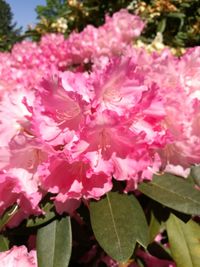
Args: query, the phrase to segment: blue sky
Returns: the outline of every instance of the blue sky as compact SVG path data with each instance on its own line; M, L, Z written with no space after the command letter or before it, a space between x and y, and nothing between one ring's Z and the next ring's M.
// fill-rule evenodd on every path
M6 0L6 2L10 5L13 15L13 22L17 22L18 27L19 26L22 26L24 30L28 27L25 27L29 24L33 24L36 22L36 18L37 14L36 15L35 9L37 5L45 5L47 1L43 0Z

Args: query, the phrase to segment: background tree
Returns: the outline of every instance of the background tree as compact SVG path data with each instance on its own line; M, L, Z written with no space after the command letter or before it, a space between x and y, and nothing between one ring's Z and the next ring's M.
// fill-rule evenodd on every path
M35 28L29 30L27 34L36 40L39 40L41 36L47 32L58 32L63 33L66 37L72 30L80 31L88 24L98 26L104 23L105 14L112 14L122 8L127 8L131 12L138 14L146 21L147 25L141 37L142 41L150 44L156 36L158 32L162 33L164 44L173 47L189 47L197 45L200 45L200 0L142 0L109 0L111 1L103 0L83 0L46 0L46 5L44 6L38 5L36 9L39 21Z
M114 0L109 1L105 0L87 0L83 1L79 0L46 0L46 5L44 6L40 5L36 7L36 11L38 15L39 22L34 29L30 29L27 32L28 35L32 35L35 40L39 40L42 35L47 32L58 32L62 33L66 36L73 31L79 31L83 30L86 25L91 24L97 26L102 25L105 20L105 14L110 14L110 15L114 13L122 8L127 8L127 7L131 1L129 0L122 0L118 1Z
M156 37L157 32L161 32L163 36L163 43L169 46L178 47L191 47L200 45L200 0L145 0L143 1L137 1L137 4L135 6L135 12L147 21L147 25L142 35L142 41L149 43Z
M11 11L10 5L6 2L4 0L0 0L0 50L2 51L11 49L12 45L21 39L20 34L21 30L20 28L16 28L16 24L13 24L12 21L13 15Z

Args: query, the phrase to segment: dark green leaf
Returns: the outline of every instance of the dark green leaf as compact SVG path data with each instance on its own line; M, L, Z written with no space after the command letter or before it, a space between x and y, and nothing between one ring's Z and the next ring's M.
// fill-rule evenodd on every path
M185 223L180 220L175 216L171 214L169 219L166 223L168 236L169 240L171 253L177 265L177 267L199 267L200 261L200 227L198 224L191 220L189 222Z
M138 188L140 191L149 197L166 206L173 209L187 214L196 215L200 214L200 193L194 186L183 179L177 177L169 174L165 174L161 176L154 176L152 181L148 183L141 183Z
M136 242L137 240L142 246L146 247L149 241L148 232L148 228L145 216L141 207L139 203L136 198L132 195L124 195L114 192L109 192L105 198L97 202L91 202L90 206L90 210L91 222L94 233L97 240L106 253L119 262L126 262L131 256L134 250Z
M2 235L0 235L0 251L2 252L8 250L9 250L9 240L5 237Z
M51 220L56 216L54 211L51 210L53 206L52 204L48 203L44 206L43 211L46 213L43 215L39 216L32 219L32 218L28 220L26 226L29 227L33 227L41 225L45 223L46 223Z
M70 217L65 217L60 220L55 220L49 224L39 229L37 235L37 249L38 267L66 267L68 266L71 254L72 242L71 226Z

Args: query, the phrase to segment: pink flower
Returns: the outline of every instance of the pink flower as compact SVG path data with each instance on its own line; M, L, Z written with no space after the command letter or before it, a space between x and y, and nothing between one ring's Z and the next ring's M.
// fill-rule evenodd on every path
M91 168L89 162L79 161L74 162L70 163L66 160L59 159L54 157L50 157L48 162L40 166L40 172L41 186L49 192L59 194L55 198L56 202L60 201L63 203L69 199L76 199L78 200L82 198L93 198L98 199L107 192L111 190L112 186L111 180L111 176L105 172L102 171L96 172Z
M42 37L40 41L39 46L39 47L42 51L42 55L44 63L49 66L54 66L58 69L62 71L66 70L71 61L68 57L67 52L67 47L66 49L67 44L67 40L65 40L64 36L60 34L47 34L43 36Z
M38 190L38 186L37 182L33 179L32 174L24 169L20 168L14 168L0 173L0 200L1 198L0 207L0 214L2 215L7 208L15 204L19 207L19 212L15 215L14 215L9 223L9 226L17 226L23 219L28 217L31 214L35 214L37 215L42 213L38 205L42 197L41 193Z
M159 54L158 53L148 54L142 49L137 50L133 49L129 49L127 53L130 57L132 54L132 60L137 63L136 74L139 77L143 77L144 84L148 86L155 82L159 88L157 93L161 97L166 115L164 119L163 126L169 130L173 139L173 142L169 142L165 147L159 150L162 161L163 168L167 171L186 177L188 172L188 168L193 164L198 164L200 161L200 137L198 129L199 125L200 103L198 74L200 70L199 66L199 48L188 49L187 53L180 58L174 57L169 50L165 50Z
M102 55L107 56L111 56L115 55L122 54L124 49L131 44L132 40L139 36L144 27L144 22L137 16L130 14L127 10L123 9L118 12L114 13L112 17L106 16L105 24L97 28L89 25L80 33L72 33L69 37L67 41L67 47L68 57L75 63L81 63L85 62L92 61Z
M42 197L42 195L38 187L37 166L44 160L45 156L41 149L41 145L36 140L32 133L30 126L30 121L29 119L31 114L26 106L33 104L34 96L33 91L27 92L24 90L12 90L14 91L5 92L1 100L0 111L1 116L0 127L0 151L3 153L0 157L0 178L1 188L0 192L1 196L0 213L2 215L6 209L13 205L17 204L19 209L9 222L9 226L16 226L25 218L32 214L40 214L41 211L38 205ZM28 99L26 105L24 103L24 98Z
M37 267L36 251L32 250L33 251L28 252L26 247L24 246L16 247L18 246L14 246L9 250L4 252L0 252L0 261L2 266L9 267Z
M131 58L125 57L115 57L110 60L104 67L104 69L99 71L98 69L92 73L92 77L94 81L94 85L95 95L93 103L93 108L100 104L102 110L111 110L116 112L119 116L124 114L125 112L129 110L129 114L133 110L142 97L143 93L148 90L148 87L144 85L142 80L134 74L136 65Z
M94 79L94 91L96 92L92 103L92 113L90 117L87 121L87 125L80 134L80 138L87 142L89 145L87 149L84 153L93 163L93 168L99 168L101 159L105 160L112 165L112 170L111 174L118 180L135 180L135 186L140 179L151 179L153 173L159 169L160 161L156 155L155 150L164 146L170 139L166 130L162 125L165 114L161 99L158 93L158 88L153 84L150 86L145 86L141 77L137 77L137 73L135 73L135 64L132 63L130 58L123 58L121 59L115 59L101 70L96 72L92 78ZM123 164L126 168L122 168ZM89 155L93 152L92 156Z
M166 130L161 124L165 115L157 87L153 84L149 86L143 85L143 79L135 74L135 65L130 58L112 59L102 70L97 69L90 75L69 72L59 73L51 79L42 82L36 95L35 100L30 108L32 114L31 127L33 133L48 155L48 159L41 162L38 168L42 188L52 193L58 194L55 201L65 204L69 199L98 198L110 190L112 186L111 181L112 175L115 179L127 181L127 190L132 190L137 187L137 183L145 179L151 179L154 172L158 171L161 163L156 150L163 147L170 139Z
M83 94L84 88L88 85L84 84L83 76L79 78L83 81L79 84L74 84L73 79L66 84L66 82L61 83L63 82L59 76L53 78L49 81L45 80L41 83L39 91L38 90L36 100L33 104L33 124L32 128L35 135L39 137L47 143L54 146L67 144L72 141L75 136L76 131L78 131L85 119L83 114L87 113L89 103L86 101L89 101L88 97ZM69 80L74 76L79 77L79 74L70 74L70 72L68 76L66 72L65 77L70 76Z
M1 116L0 125L0 146L4 146L8 145L11 140L17 135L23 133L27 134L30 133L30 129L29 125L30 125L28 117L31 114L23 102L24 98L28 99L27 101L29 105L34 102L34 93L30 91L27 91L23 89L18 90L14 89L16 90L5 92L0 102L0 118Z
M184 169L188 168L192 164L200 163L200 137L198 129L199 127L200 110L199 85L200 62L198 61L199 49L194 48L179 59L174 58L171 56L159 59L160 58L155 59L153 66L150 70L149 75L149 78L154 78L160 87L160 92L163 97L163 101L166 112L166 116L165 120L166 126L171 132L174 138L174 142L172 144L168 144L161 154L166 163L177 166L182 166L183 170L181 173L179 167L179 174L185 176L185 172ZM174 170L178 168L174 167Z

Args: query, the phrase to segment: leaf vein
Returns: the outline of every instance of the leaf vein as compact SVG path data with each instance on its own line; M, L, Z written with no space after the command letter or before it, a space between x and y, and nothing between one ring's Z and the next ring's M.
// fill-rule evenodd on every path
M118 235L117 228L115 223L114 216L112 210L112 208L109 196L110 195L106 194L107 196L108 205L110 210L111 218L113 223L115 234L116 234L117 242L118 249L121 257L122 259L122 255L121 244L120 239Z

